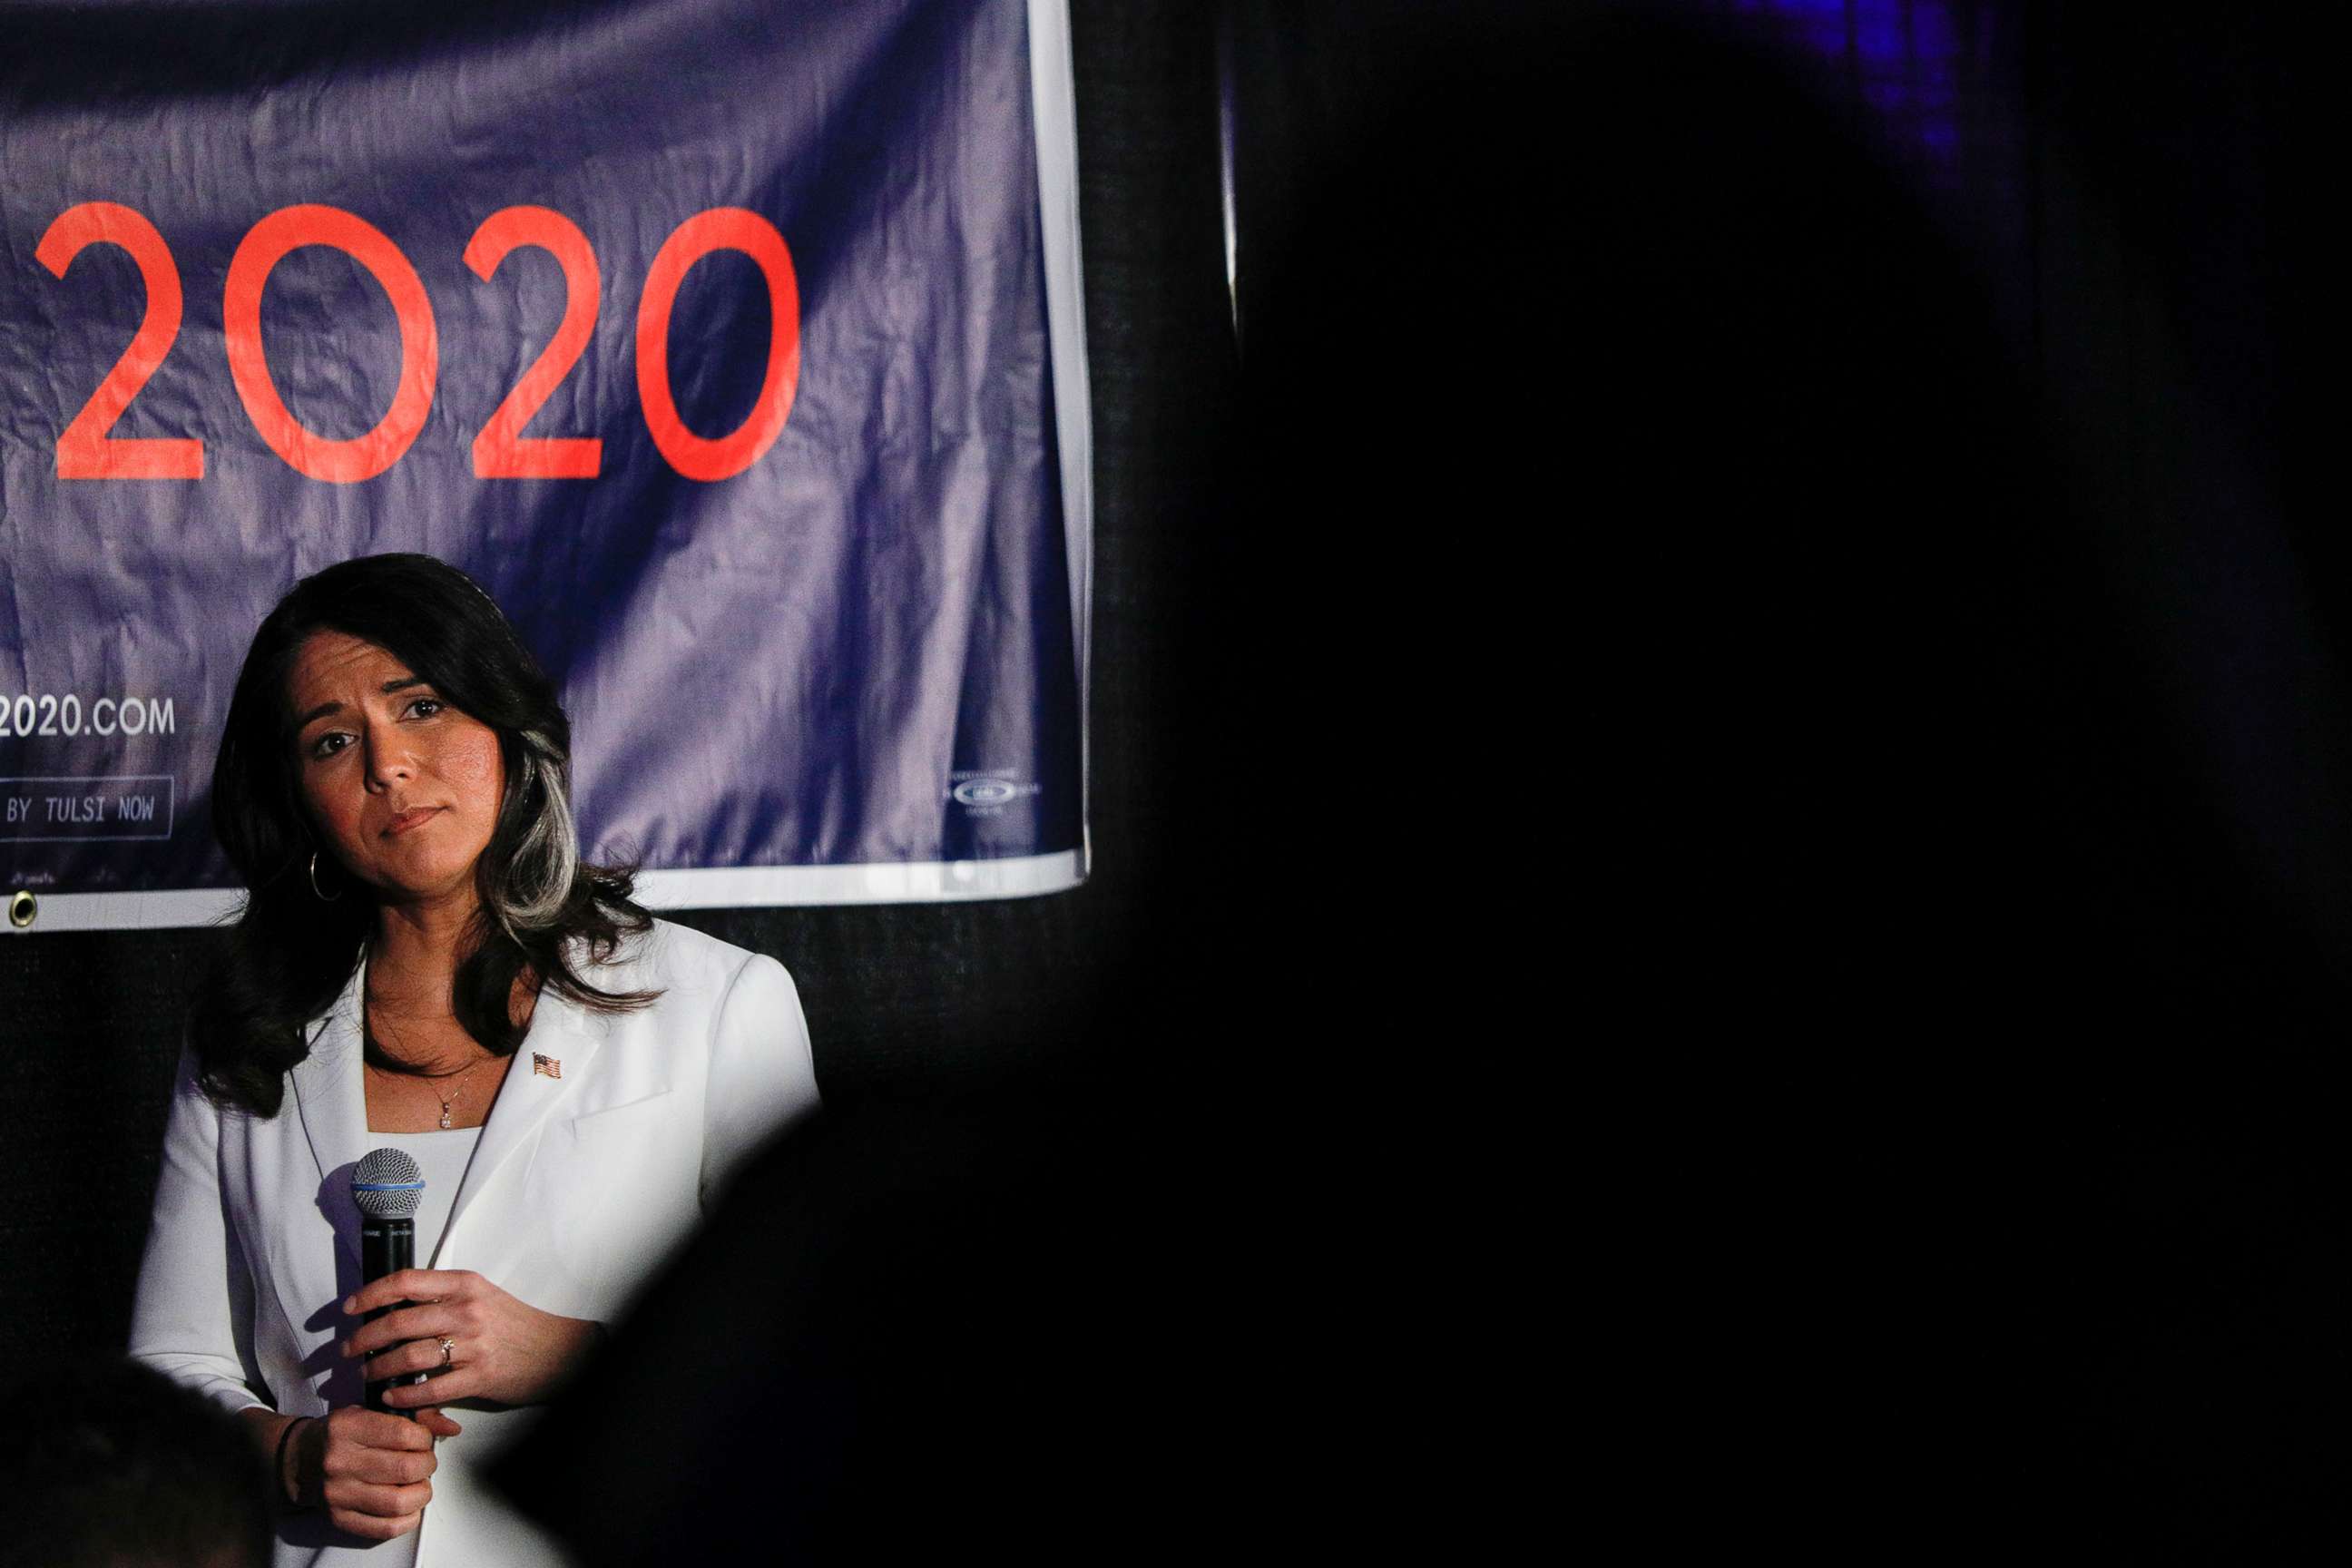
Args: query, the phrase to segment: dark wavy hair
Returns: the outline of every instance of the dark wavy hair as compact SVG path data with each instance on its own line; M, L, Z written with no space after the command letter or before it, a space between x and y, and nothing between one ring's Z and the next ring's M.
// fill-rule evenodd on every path
M505 767L506 788L490 839L473 869L480 904L454 980L453 1010L462 1027L493 1054L510 1055L524 1035L510 1017L512 985L526 970L563 996L597 1011L625 1011L651 1003L656 993L603 991L572 966L581 953L599 963L652 919L634 900L633 871L583 862L569 802L570 728L553 685L486 592L462 572L426 555L384 554L344 562L300 581L260 625L238 676L214 773L210 809L216 837L248 889L242 916L198 993L190 1026L200 1085L220 1105L273 1117L282 1103L286 1073L308 1056L308 1026L329 1009L352 973L375 924L377 905L366 885L341 872L344 892L322 901L310 873L313 854L327 858L299 795L289 678L303 642L316 632L339 632L385 648L452 705L495 731Z

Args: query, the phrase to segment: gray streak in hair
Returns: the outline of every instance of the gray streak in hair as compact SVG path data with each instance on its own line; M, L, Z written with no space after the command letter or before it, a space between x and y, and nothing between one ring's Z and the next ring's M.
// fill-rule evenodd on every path
M520 798L530 806L534 785L539 792L536 808L503 874L498 878L489 898L491 912L509 936L521 942L527 933L554 925L568 902L581 864L576 826L568 800L564 765L551 736L532 730L517 737L521 752L520 776L515 785Z

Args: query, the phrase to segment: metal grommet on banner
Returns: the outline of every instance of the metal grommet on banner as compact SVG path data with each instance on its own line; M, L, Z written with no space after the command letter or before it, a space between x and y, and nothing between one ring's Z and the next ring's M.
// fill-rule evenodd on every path
M38 909L37 899L29 889L17 889L9 900L8 913L10 923L18 930L29 929L37 918Z

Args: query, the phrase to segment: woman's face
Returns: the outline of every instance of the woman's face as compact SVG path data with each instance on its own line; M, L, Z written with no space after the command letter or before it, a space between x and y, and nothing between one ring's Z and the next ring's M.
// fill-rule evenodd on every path
M472 897L472 868L490 839L503 796L504 769L496 731L454 707L383 647L338 632L320 630L300 645L289 681L289 698L296 721L294 767L301 797L326 846L349 873L373 886L391 902L431 902Z

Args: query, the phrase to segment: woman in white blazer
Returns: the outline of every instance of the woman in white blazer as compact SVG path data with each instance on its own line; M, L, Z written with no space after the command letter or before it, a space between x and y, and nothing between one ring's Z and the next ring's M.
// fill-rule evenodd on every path
M279 1491L278 1563L515 1567L562 1559L471 1478L585 1358L599 1334L751 1147L817 1102L807 1031L791 979L778 963L649 917L631 900L628 876L579 861L567 803L569 731L551 687L488 598L463 574L421 555L351 561L303 581L264 623L238 679L214 779L214 824L250 891L226 954L198 996L166 1134L163 1170L133 1316L131 1352L242 1413ZM416 1222L418 1268L362 1287L352 1179L362 1156L384 1146L418 1158L427 1183ZM362 1407L365 1384L382 1384L384 1411Z

